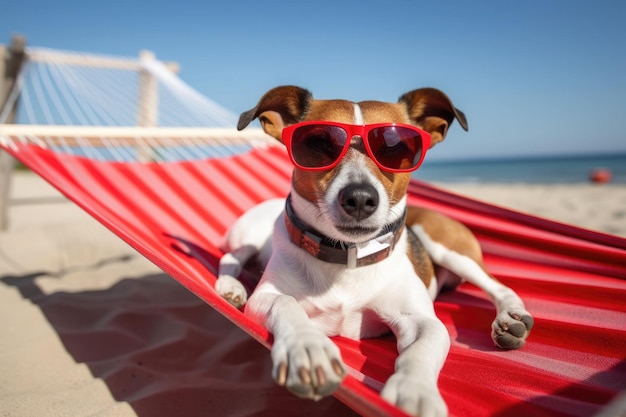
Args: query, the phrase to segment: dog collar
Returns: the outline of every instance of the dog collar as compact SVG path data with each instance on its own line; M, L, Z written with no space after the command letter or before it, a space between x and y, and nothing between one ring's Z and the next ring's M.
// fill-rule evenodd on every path
M286 200L284 219L285 224L291 240L295 245L303 249L316 258L326 262L340 264L353 268L374 264L385 259L390 255L404 230L405 226L407 211L396 221L385 226L379 235L370 241L359 244L334 240L306 226L296 217L291 204L291 195Z

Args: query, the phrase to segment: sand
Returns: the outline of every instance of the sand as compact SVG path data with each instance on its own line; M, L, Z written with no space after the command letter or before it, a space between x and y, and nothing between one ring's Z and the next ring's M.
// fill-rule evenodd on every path
M0 233L0 403L0 416L193 416L355 415L333 398L316 403L298 400L274 385L271 379L269 354L258 344L146 260L36 176L27 172L19 172L14 177L9 215L10 229ZM530 186L526 185L468 185L438 184L459 193L590 229L626 236L626 187L613 185Z
M467 184L437 183L436 185L456 193L468 196L480 200L526 213L585 228L619 236L626 237L626 185L610 184L594 184L588 183L559 185L513 184Z

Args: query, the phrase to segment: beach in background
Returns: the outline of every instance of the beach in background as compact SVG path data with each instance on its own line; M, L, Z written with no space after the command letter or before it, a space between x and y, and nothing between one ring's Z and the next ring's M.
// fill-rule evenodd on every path
M626 185L616 184L592 184L588 183L570 184L527 184L519 183L505 184L489 183L483 184L432 182L437 186L462 195L503 207L583 228L619 236L626 237Z
M511 209L588 229L626 237L626 154L616 154L614 155L587 155L547 157L475 160L467 161L443 161L427 162L413 176L417 179L432 183L450 191L476 199ZM611 182L602 184L592 183L589 177L592 172L599 169L607 170L612 174Z
M317 403L299 400L274 384L270 376L270 357L266 350L203 302L157 268L30 171L17 171L14 178L9 213L10 228L0 235L0 416L22 417L39 416L186 416L290 416L284 410L292 410L294 416L356 415L332 397ZM481 200L585 228L626 237L626 186L622 184L590 184L584 181L561 184L525 184L522 179L505 183L454 182L443 177L436 185Z

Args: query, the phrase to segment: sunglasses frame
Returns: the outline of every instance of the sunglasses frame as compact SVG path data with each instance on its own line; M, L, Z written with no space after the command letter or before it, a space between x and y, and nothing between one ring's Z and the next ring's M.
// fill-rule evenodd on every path
M403 173L415 171L420 167L431 144L431 134L412 125L397 123L384 123L357 125L328 121L306 121L286 126L282 132L282 141L286 147L290 158L292 162L297 168L308 171L322 171L329 170L337 166L350 148L352 139L356 136L360 137L368 155L381 170L394 173ZM312 167L302 166L295 160L292 149L292 141L294 132L300 127L318 125L337 127L343 129L347 134L346 142L340 154L334 162L330 164L318 167ZM406 169L396 169L387 167L381 164L374 154L367 139L368 135L370 131L382 127L399 127L411 130L419 134L422 148L420 159L414 167Z

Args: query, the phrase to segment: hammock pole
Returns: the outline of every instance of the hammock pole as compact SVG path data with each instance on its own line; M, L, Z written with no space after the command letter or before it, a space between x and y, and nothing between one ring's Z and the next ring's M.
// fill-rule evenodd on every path
M0 45L0 109L3 109L9 99L25 57L25 47L26 41L24 37L16 35L12 37L11 44L8 48L4 45ZM5 150L0 150L0 231L8 229L8 207L10 195L10 190L12 174L15 164L15 160ZM18 100L15 100L4 123L9 124L15 123Z
M158 121L158 83L156 79L149 71L142 67L139 74L139 89L138 112L138 126L147 127L156 126ZM141 50L139 57L140 61L143 62L154 60L156 56L151 51Z
M142 65L139 71L138 113L137 114L137 125L141 127L153 127L158 125L159 93L158 91L159 87L157 79L143 64L156 59L155 55L152 51L142 50L139 55L139 60ZM151 150L148 153L146 147L139 147L137 151L138 153L138 160L142 162L148 162L154 159ZM178 71L178 65L166 64L167 68L175 73Z

